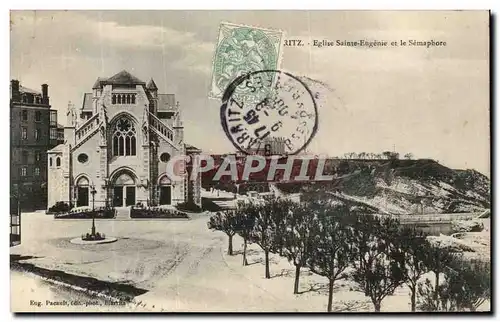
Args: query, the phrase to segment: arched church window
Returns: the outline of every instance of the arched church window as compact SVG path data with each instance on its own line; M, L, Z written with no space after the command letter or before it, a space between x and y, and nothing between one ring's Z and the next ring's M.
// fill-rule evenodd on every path
M117 96L118 104L121 104L121 95L117 95L118 97Z
M113 133L112 152L113 156L131 156L136 155L136 132L134 124L127 118L123 117L116 122L115 128Z
M112 96L112 104L116 104L116 96L114 93Z
M135 95L132 95L131 100L131 104L135 104Z
M61 161L60 157L57 157L56 160L56 166L59 167L61 166Z
M52 167L53 163L52 158L51 156L49 159L49 166Z
M130 96L132 95L128 94L127 97L127 104L130 104L131 100L131 97Z

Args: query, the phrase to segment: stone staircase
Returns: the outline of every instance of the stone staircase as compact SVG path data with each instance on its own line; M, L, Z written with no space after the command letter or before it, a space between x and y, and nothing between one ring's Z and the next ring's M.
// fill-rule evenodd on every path
M114 219L121 220L126 220L130 219L130 207L116 207L116 218Z

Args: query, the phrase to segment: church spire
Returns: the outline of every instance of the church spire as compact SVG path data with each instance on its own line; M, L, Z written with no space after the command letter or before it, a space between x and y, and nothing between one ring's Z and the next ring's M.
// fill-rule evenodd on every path
M152 77L151 79L148 83L147 85L147 89L151 90L156 91L158 90L157 86L154 81Z
M66 115L67 119L66 120L68 126L72 127L76 127L78 126L77 122L78 120L78 116L74 106L70 100L68 103Z
M174 127L181 127L183 126L182 122L181 111L179 107L180 107L179 101L177 101L176 106L176 117L174 123Z

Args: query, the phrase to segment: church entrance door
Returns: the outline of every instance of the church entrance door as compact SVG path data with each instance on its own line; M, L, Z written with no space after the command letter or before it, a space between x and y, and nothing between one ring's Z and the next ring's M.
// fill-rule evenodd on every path
M116 207L122 207L123 205L123 186L116 186L115 188L114 186L113 197L113 206Z
M136 205L135 204L135 186L127 186L126 189L126 193L125 202L126 206Z
M86 206L90 205L89 204L89 188L87 187L78 187L77 196L77 207Z
M170 205L171 203L171 186L161 186L160 189L160 205Z
M120 174L116 178L113 183L113 206L118 207L122 207L131 206L136 204L136 188L135 181L133 175L126 171Z

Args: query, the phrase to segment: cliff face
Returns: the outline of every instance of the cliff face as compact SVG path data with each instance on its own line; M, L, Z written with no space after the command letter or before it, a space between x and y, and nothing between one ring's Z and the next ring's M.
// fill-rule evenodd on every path
M490 207L490 182L488 178L475 170L453 170L431 160L335 160L335 178L330 182L302 183L301 185L289 183L278 183L277 187L286 192L301 192L315 194L322 194L356 205L368 205L374 212L396 214L435 213L479 212Z

